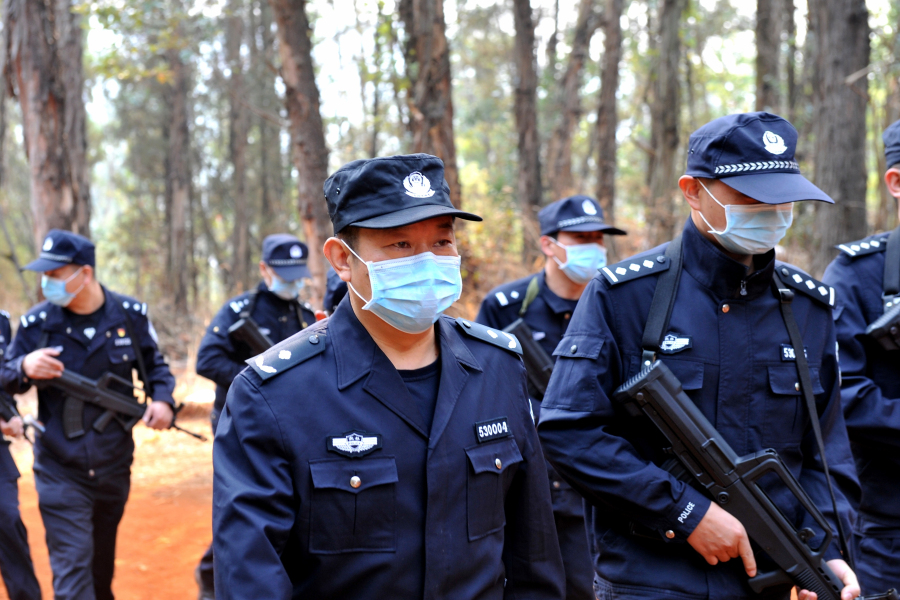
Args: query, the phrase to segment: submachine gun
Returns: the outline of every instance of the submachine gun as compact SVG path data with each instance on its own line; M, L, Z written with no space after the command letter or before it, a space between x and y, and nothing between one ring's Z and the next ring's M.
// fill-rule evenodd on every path
M242 314L241 318L228 328L228 335L233 341L242 343L249 347L254 356L262 353L271 348L274 344L270 338L260 330L259 326L256 322L249 314L245 315Z
M133 392L139 389L124 379L112 373L106 373L96 381L69 370L64 370L60 377L35 381L39 388L56 388L66 395L63 411L63 429L68 440L85 434L83 422L84 402L90 403L105 409L104 413L93 422L92 427L96 432L102 432L115 419L126 431L130 431L144 415L147 405L138 401ZM202 441L207 441L207 437L179 427L173 420L172 428L192 436ZM112 385L130 388L132 392L130 396L113 389Z
M502 330L515 335L522 347L524 365L526 369L528 381L531 387L530 392L536 400L542 400L546 391L552 372L554 364L553 360L533 337L533 332L523 319L519 318Z
M892 308L891 308L870 325L866 328L866 335L878 342L885 350L896 350L900 349L900 302L896 302Z
M669 451L678 461L668 461L662 466L677 476L692 479L721 507L741 521L751 539L771 557L778 569L749 578L749 585L757 594L774 585L791 584L817 593L819 600L840 600L842 583L829 568L823 556L834 534L824 517L773 449L767 449L740 458L684 392L680 382L662 362L654 361L617 389L613 398L633 416L645 415L655 424L671 445ZM759 485L760 480L770 472L778 477L826 534L818 549L811 548L809 543L816 535L809 527L798 532ZM869 596L861 600L898 600L898 593L893 589L881 595Z

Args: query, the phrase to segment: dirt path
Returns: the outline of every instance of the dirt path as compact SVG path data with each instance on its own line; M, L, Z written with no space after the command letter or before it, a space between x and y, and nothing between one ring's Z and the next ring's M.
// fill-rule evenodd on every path
M212 445L173 431L156 432L140 425L135 430L136 449L130 497L119 529L115 575L113 589L118 600L187 600L196 598L197 590L192 573L211 538ZM31 449L25 441L16 441L11 448L21 473L19 501L24 522L28 530L32 556L45 600L52 599L52 579L33 479ZM210 423L201 415L189 419L179 418L180 425L210 437ZM7 600L5 587L0 583L0 600Z

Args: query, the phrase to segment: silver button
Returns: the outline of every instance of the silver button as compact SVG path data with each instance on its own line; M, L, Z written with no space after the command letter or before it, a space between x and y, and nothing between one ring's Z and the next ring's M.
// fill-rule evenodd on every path
M313 335L309 338L309 342L314 345L319 343L319 339L317 335Z
M502 467L502 463L500 459L496 457L495 461L495 465L497 469L501 469Z
M111 337L111 332L109 331L106 332L106 337L109 338Z
M795 384L794 386L796 391L800 392L800 386L799 382L795 382Z
M782 274L786 277L789 277L790 273L789 273L788 269L784 268L781 269Z
M89 477L94 477L95 475L95 471L92 469L91 468L88 472Z
M675 537L675 533L671 530L667 530L665 533L665 534L668 539L672 539Z
M124 359L122 360L128 360L128 356L127 354L123 354L122 358Z
M471 328L472 326L470 322L463 320L462 323L466 328Z
M353 476L350 480L350 484L352 488L356 489L360 487L361 485L361 479L357 476Z
M575 345L573 344L570 349L570 353L575 354L577 351L577 345Z
M554 489L560 489L561 485L562 484L558 481L553 481L553 483L552 484Z
M71 334L72 330L71 327L67 327L66 329L66 333L69 334Z
M722 312L727 314L730 310L730 306L728 304L724 304L722 307Z

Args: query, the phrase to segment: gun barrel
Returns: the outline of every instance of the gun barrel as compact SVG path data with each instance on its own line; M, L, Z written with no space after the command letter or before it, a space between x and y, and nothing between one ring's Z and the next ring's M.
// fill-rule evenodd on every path
M245 317L240 319L236 322L228 329L228 333L231 338L248 346L253 353L258 354L263 353L274 345L270 338L260 330L258 324L250 317Z

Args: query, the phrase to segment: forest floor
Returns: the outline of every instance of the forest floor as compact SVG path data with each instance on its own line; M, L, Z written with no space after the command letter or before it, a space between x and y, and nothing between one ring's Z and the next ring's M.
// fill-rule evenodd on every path
M179 416L179 425L207 436L211 440L205 443L173 430L156 431L139 424L134 429L136 448L132 472L130 496L119 528L113 588L117 600L141 600L146 599L191 600L197 597L194 569L211 540L212 456L211 429L208 418L209 404L189 404ZM25 440L15 440L11 448L22 476L19 482L20 511L28 533L32 557L45 600L53 599L52 578L33 478L31 446ZM9 600L4 586L0 583L0 600Z

